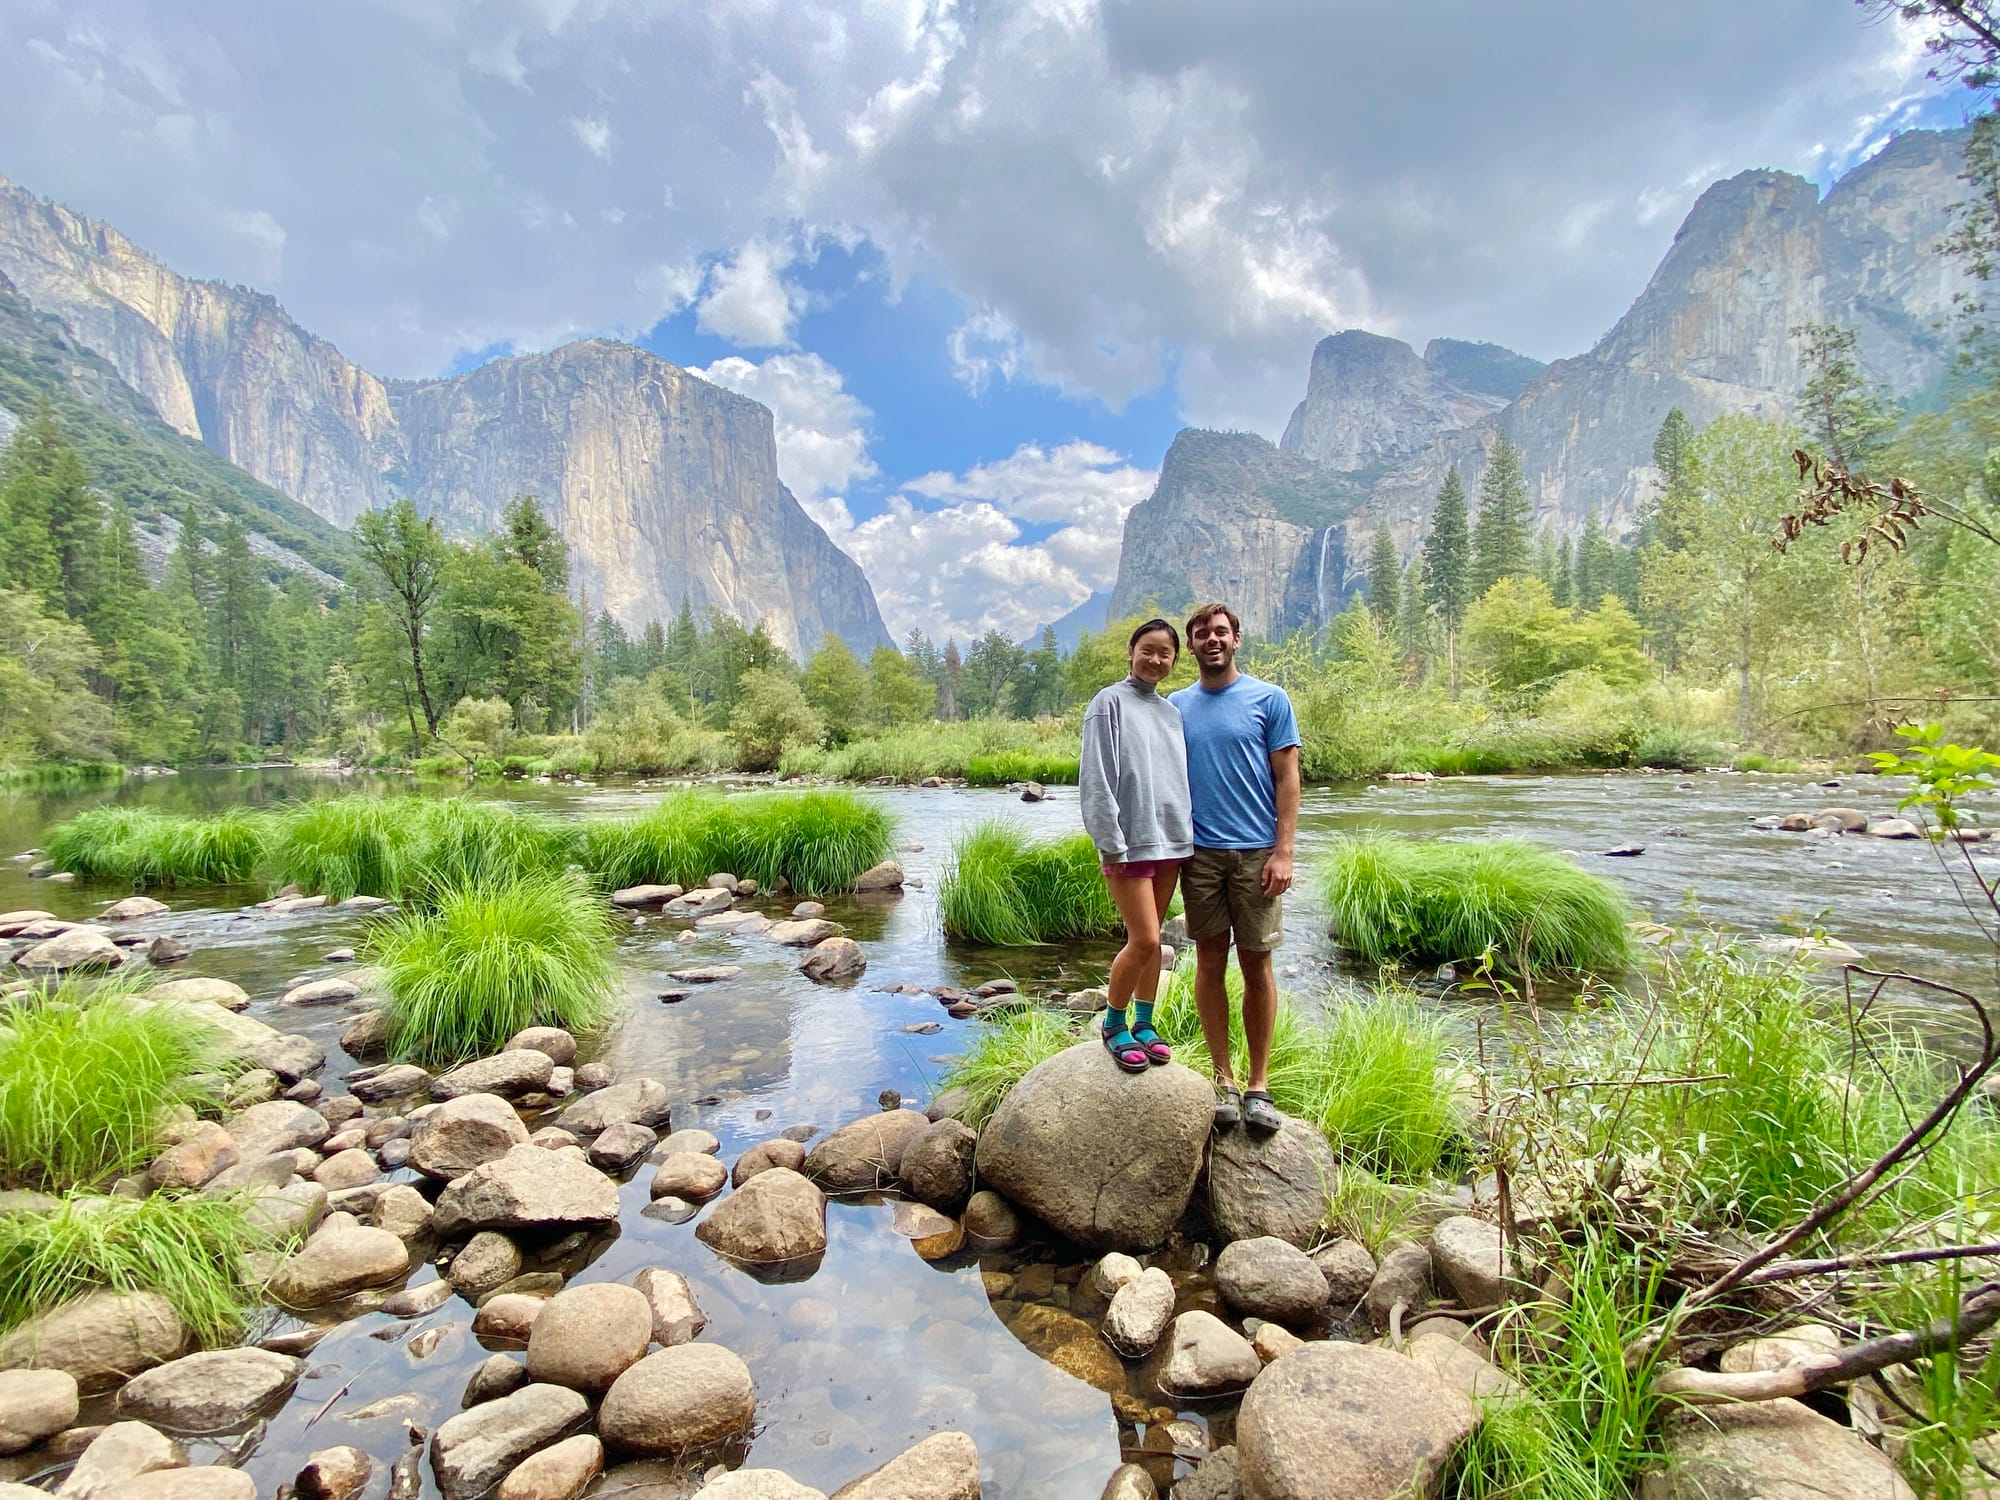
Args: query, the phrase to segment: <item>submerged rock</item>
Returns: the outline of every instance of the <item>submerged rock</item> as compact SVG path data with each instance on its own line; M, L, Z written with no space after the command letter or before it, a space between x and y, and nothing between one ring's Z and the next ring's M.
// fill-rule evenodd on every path
M960 1431L936 1433L879 1468L833 1492L832 1500L980 1500L980 1459L974 1439Z
M634 1280L635 1289L646 1298L651 1311L651 1337L663 1347L674 1347L692 1341L707 1324L685 1277L676 1272L658 1268L648 1268L640 1271Z
M759 1173L710 1210L696 1228L696 1237L727 1257L752 1264L773 1264L805 1259L822 1253L826 1246L825 1197L814 1183L797 1172L775 1167Z
M656 1129L666 1127L670 1116L670 1101L666 1088L656 1080L641 1077L602 1087L566 1107L556 1121L562 1127L580 1135L595 1135L617 1123L634 1123ZM585 1068L576 1071L576 1083L579 1088L586 1087Z

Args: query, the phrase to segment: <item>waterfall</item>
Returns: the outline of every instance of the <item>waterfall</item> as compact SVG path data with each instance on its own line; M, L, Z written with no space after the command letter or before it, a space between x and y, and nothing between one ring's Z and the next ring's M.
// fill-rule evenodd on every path
M1327 587L1328 554L1334 539L1335 527L1329 526L1321 531L1319 555L1315 580L1315 598L1317 613L1315 627L1325 627L1335 616L1328 606Z

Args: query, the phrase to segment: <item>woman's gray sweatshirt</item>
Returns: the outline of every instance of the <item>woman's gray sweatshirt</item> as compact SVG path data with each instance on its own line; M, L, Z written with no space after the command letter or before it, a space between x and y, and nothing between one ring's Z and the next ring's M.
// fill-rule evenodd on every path
M1130 677L1100 690L1089 703L1084 722L1079 776L1082 822L1104 862L1121 863L1189 858L1192 852L1191 802L1180 712L1153 687Z

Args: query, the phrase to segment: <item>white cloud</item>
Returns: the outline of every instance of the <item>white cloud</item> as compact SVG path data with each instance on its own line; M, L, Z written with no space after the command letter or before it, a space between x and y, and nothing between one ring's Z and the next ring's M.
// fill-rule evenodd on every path
M266 285L282 280L283 258L287 237L285 229L270 213L262 209L231 211L223 214L223 223L245 244L257 270L256 279Z
M779 354L757 363L739 356L726 357L691 373L765 404L774 415L780 477L805 507L833 531L852 524L841 495L855 482L874 478L878 470L868 453L869 409L845 388L841 373L817 354Z
M599 116L570 117L567 123L571 132L582 145L600 160L608 162L611 158L612 132L608 121Z
M698 328L742 347L786 346L792 342L793 327L805 301L803 290L784 280L782 273L794 262L793 251L759 236L746 241L729 260L717 262L708 273L706 292L696 307Z

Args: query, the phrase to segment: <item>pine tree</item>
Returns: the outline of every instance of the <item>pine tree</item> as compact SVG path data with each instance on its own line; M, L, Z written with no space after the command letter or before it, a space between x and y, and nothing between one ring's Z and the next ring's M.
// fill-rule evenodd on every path
M1424 597L1431 606L1444 633L1452 694L1457 694L1456 632L1473 597L1470 578L1471 552L1465 491L1455 464L1449 471L1433 512L1432 527L1421 552L1425 570Z
M1587 508L1575 556L1574 579L1574 601L1578 608L1587 611L1596 609L1604 594L1614 590L1615 547L1606 533L1598 507L1593 504Z
M238 521L228 522L216 560L214 601L209 613L210 657L215 662L217 687L232 696L240 707L241 719L235 738L261 743L272 663L268 660L271 590L247 544L247 535Z
M1378 525L1373 542L1368 573L1369 591L1369 606L1379 623L1385 630L1391 627L1399 612L1402 571L1401 560L1394 540L1385 521Z
M1431 614L1426 599L1425 557L1420 551L1411 561L1401 581L1400 605L1395 628L1397 646L1403 657L1406 677L1420 677L1433 651Z
M1568 608L1575 603L1575 580L1574 555L1571 539L1565 534L1558 547L1555 578L1552 588L1555 603L1560 607Z
M1534 575L1548 587L1553 595L1557 587L1561 556L1554 534L1549 528L1543 527L1538 531L1534 552Z
M1674 491L1682 487L1688 478L1688 461L1695 435L1694 427L1677 405L1669 410L1656 436L1653 448L1654 467L1659 471L1663 490Z
M1850 472L1862 473L1885 446L1895 426L1893 400L1885 390L1866 381L1860 371L1855 330L1831 324L1799 324L1790 332L1802 342L1801 363L1809 376L1800 394L1800 415L1824 456Z
M1472 532L1471 595L1477 599L1502 578L1524 576L1532 571L1530 504L1517 450L1503 432L1498 437L1481 482L1479 511Z
M937 719L949 721L960 717L960 703L963 685L963 665L955 637L949 639L941 659L937 688Z

